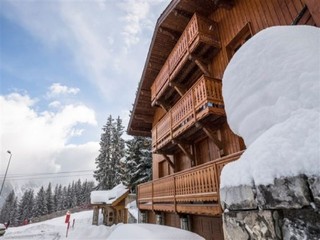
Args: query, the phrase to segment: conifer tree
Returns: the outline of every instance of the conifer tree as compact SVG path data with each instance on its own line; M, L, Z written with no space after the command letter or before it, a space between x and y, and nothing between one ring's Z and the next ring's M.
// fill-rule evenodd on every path
M126 152L126 160L124 161L126 170L126 172L130 175L123 177L127 179L128 185L134 193L136 190L136 186L141 183L145 182L151 179L152 163L151 142L151 138L140 137L136 137L126 142L127 147Z
M94 173L94 176L98 183L97 189L106 190L111 189L120 182L119 170L120 168L120 161L124 154L124 150L125 146L124 141L122 137L124 127L122 125L122 121L119 116L115 122L111 115L108 118L106 125L102 128L103 132L101 135L100 146L100 154L96 159L97 169Z
M54 207L55 209L54 202L51 186L51 183L49 183L47 188L46 190L46 194L47 210L48 214L50 214L50 213L54 212Z
M43 186L42 186L38 192L36 197L35 199L34 210L33 208L34 216L36 217L40 216L45 215L48 213L47 204L47 200L46 193Z
M34 193L32 189L25 191L23 195L18 204L18 220L20 224L24 222L24 220L29 219L33 217L33 213L34 199Z
M10 224L15 225L17 224L18 220L18 213L17 202L17 198L15 195L15 193L13 189L6 198L5 202L2 207L0 213L0 222L4 223L10 221Z

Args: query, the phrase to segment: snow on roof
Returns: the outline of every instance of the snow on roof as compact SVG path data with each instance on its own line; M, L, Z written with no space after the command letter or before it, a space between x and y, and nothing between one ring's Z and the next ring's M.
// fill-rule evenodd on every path
M121 183L110 190L92 191L91 194L91 204L101 204L99 203L111 204L128 191L128 188Z
M312 175L320 175L320 70L320 28L308 26L278 26L266 29L258 33L241 47L231 60L224 74L223 81L223 94L228 121L231 128L235 133L243 137L246 144L247 149L238 161L229 164L223 169L221 177L221 187L230 186L273 183L274 178L303 174Z

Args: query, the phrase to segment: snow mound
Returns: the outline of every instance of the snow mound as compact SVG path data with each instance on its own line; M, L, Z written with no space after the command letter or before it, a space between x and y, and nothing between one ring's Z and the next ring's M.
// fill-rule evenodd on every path
M118 224L116 228L112 232L107 239L111 240L128 239L133 240L137 239L138 240L164 240L162 239L171 240L181 239L186 240L203 240L204 238L195 233L177 228L162 225L150 224Z
M92 191L91 194L91 204L97 204L102 203L111 204L120 197L127 192L128 192L128 188L121 183L120 184L114 187L113 189L104 191Z
M274 178L285 176L295 176L299 174L320 175L320 28L308 26L278 26L265 29L257 34L242 46L229 63L223 77L223 94L228 121L232 130L244 139L247 149L239 160L228 165L223 169L221 179L221 187L257 184L268 184L273 183Z

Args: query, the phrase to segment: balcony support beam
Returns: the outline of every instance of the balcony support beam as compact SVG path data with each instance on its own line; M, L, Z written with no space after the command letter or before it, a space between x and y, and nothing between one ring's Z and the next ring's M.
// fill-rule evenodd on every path
M187 91L184 86L183 86L180 84L172 82L171 83L170 81L169 86L174 88L178 93L181 97L187 92Z
M177 144L177 145L181 150L189 159L191 163L191 167L193 167L195 164L195 159L194 157L182 143L176 140L171 141L175 144Z
M164 101L156 100L155 104L159 105L159 106L165 110L167 112L168 112L170 108L169 105L168 105L163 102Z
M207 66L200 58L195 56L191 54L189 54L188 59L196 64L203 73L205 76L209 76L209 77L211 76L211 72L209 70Z
M164 27L160 27L159 30L159 32L164 34L172 38L172 40L176 41L177 42L181 34L178 32L168 28Z
M179 9L175 9L173 12L175 16L178 16L183 17L187 20L189 21L192 17L193 14L190 13L186 11Z
M162 154L162 155L168 163L175 173L175 169L174 164L171 160L166 154Z
M151 116L145 116L147 115L141 116L143 115L136 115L138 114L134 115L134 118L140 121L142 121L146 123L152 123L153 119L153 117Z
M198 122L194 125L198 128L201 128L214 143L219 149L221 151L223 150L223 146L224 147L222 142L217 138L215 133L210 129L202 124Z
M217 5L219 7L225 8L229 10L234 6L234 0L214 0L215 5Z

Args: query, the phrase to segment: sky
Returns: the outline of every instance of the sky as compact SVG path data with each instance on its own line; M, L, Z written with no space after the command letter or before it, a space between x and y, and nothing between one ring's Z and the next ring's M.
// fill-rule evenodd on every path
M95 169L94 159L99 155L99 144L102 126L106 123L109 114L116 118L120 116L126 129L138 85L142 72L156 22L158 18L170 1L165 0L56 0L0 0L0 148L0 178L4 173L11 155L11 162L8 174L8 179L18 175L26 179L39 177L40 173L51 173L90 170ZM78 176L87 174L86 178L92 177L92 171L88 172L77 172ZM7 150L11 151L12 155L8 154Z

